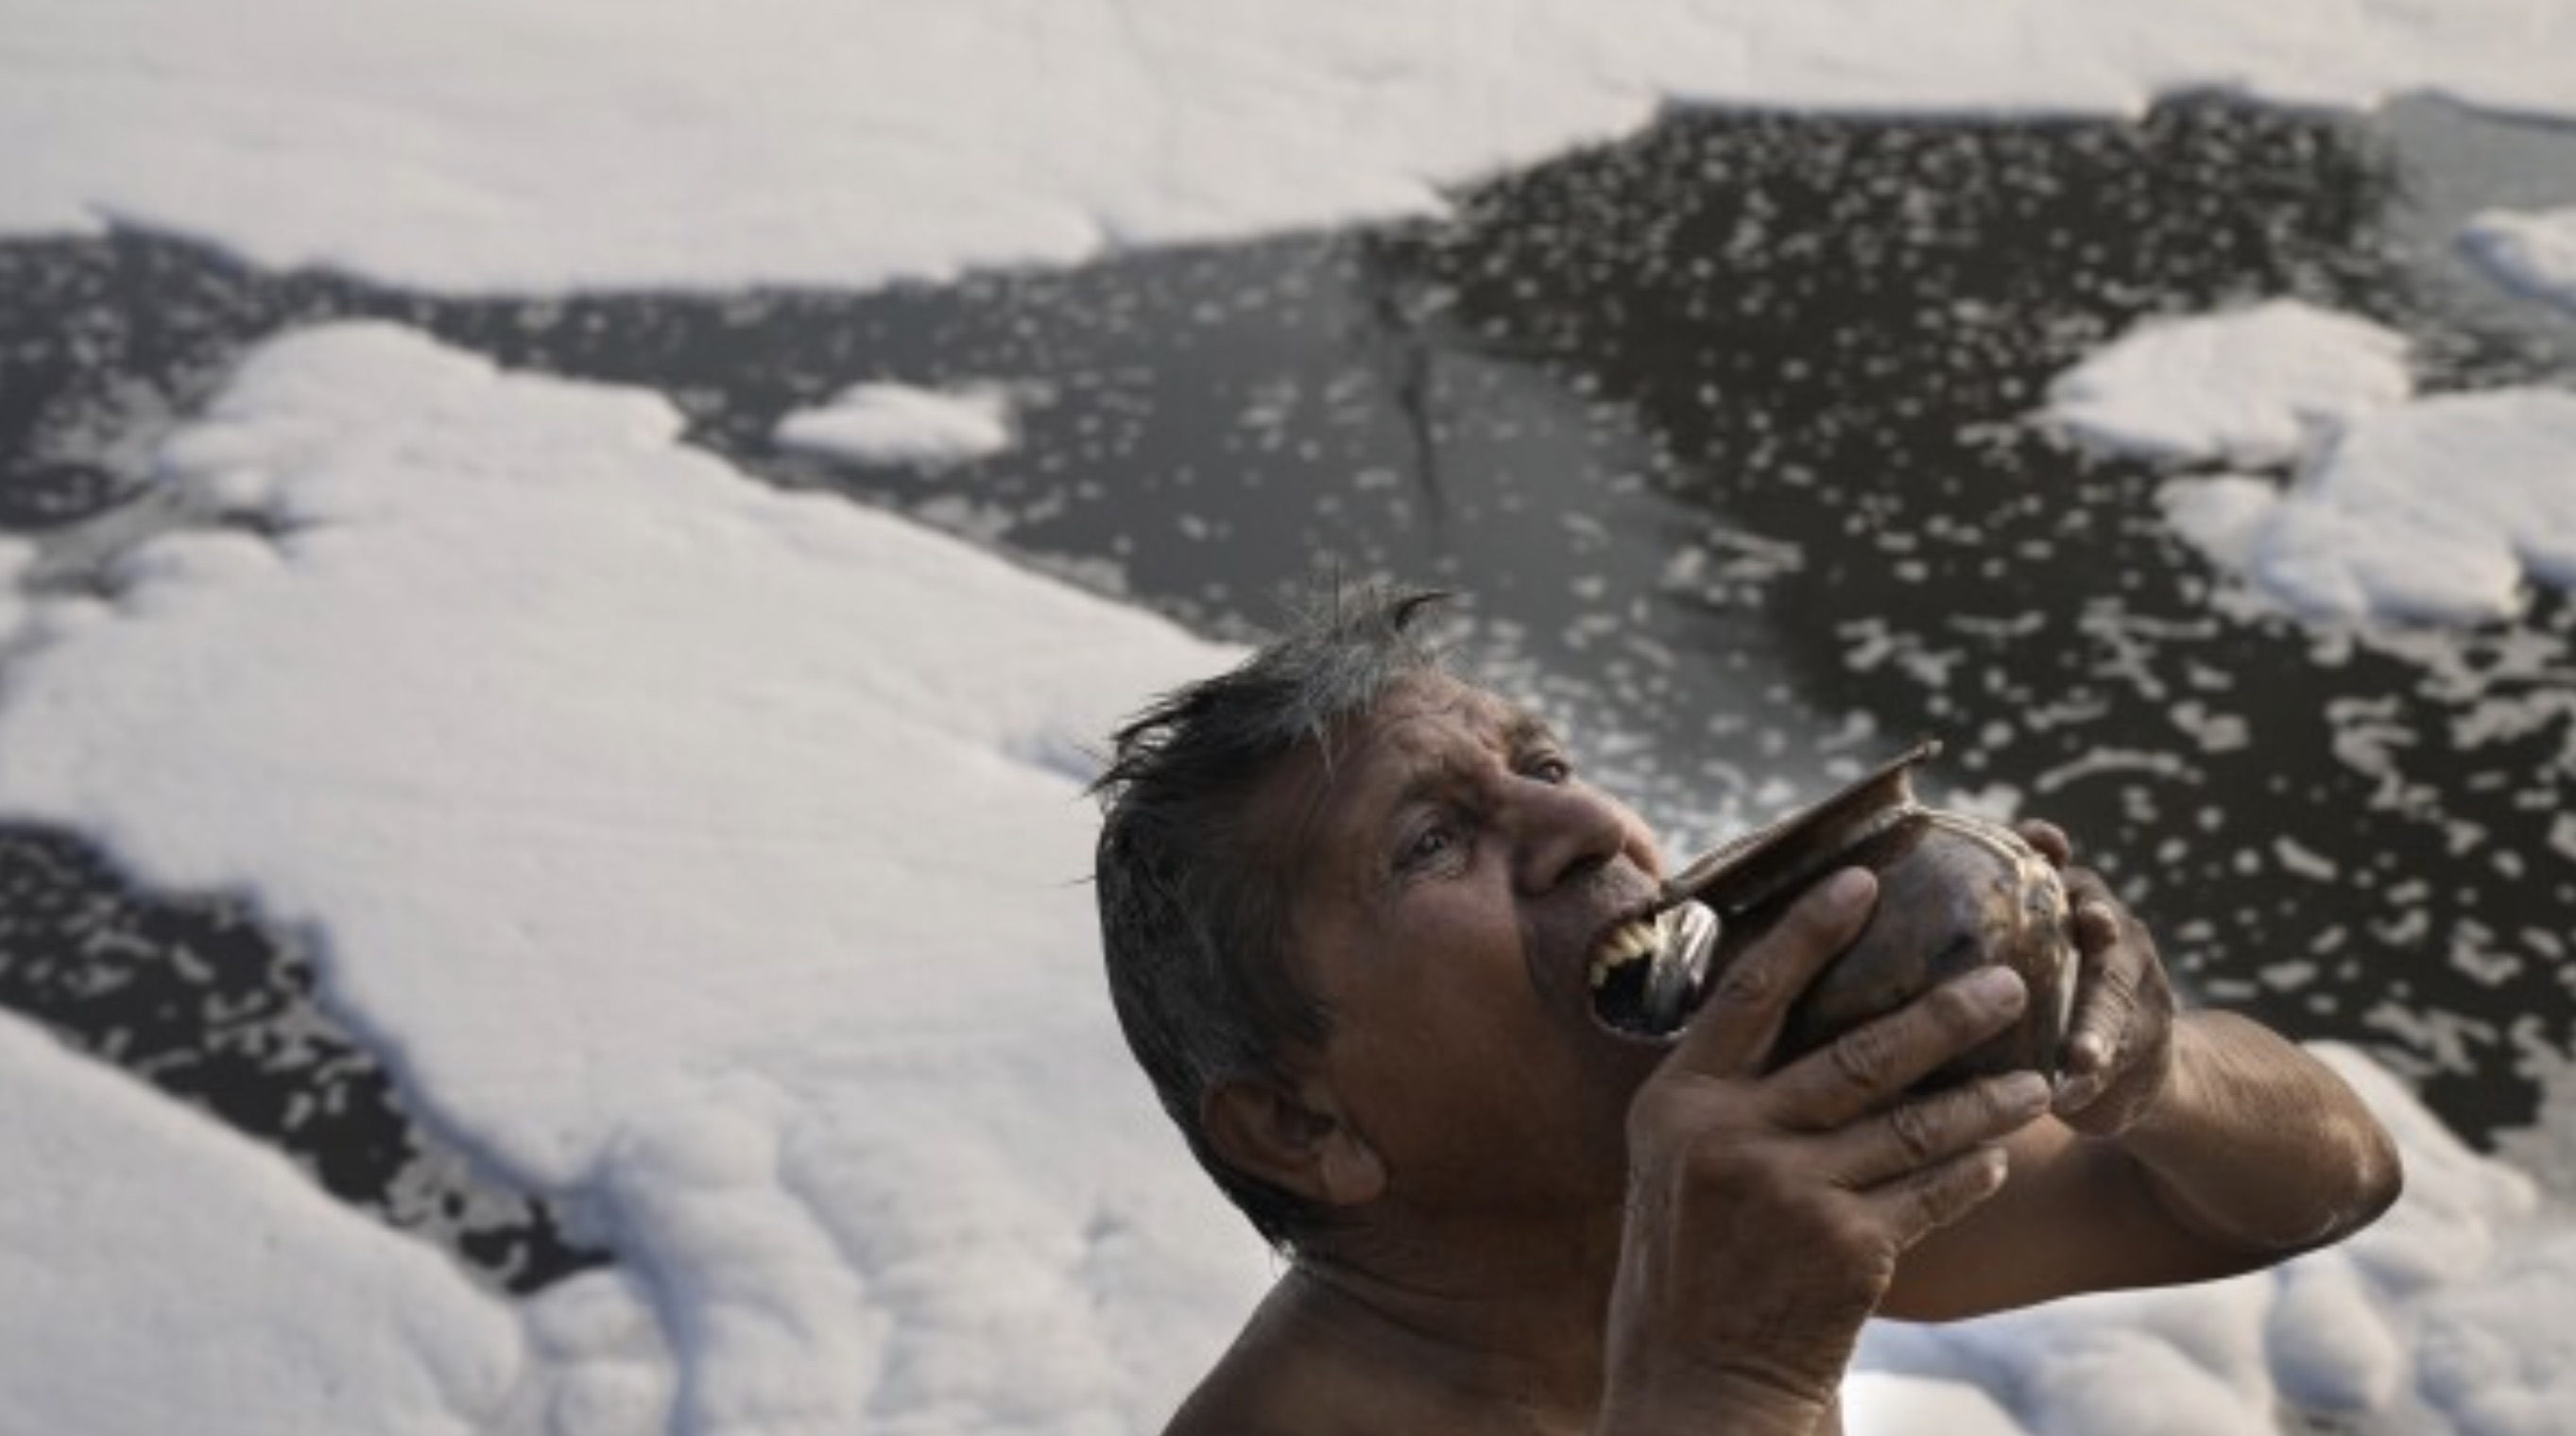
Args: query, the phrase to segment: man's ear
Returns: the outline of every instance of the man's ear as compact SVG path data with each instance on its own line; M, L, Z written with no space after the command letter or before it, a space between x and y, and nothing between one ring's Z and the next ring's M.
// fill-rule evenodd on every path
M1387 1186L1387 1171L1380 1156L1334 1102L1328 1088L1313 1079L1296 1082L1249 1078L1221 1080L1202 1095L1201 1125L1218 1154L1232 1167L1323 1206L1356 1207L1376 1198Z

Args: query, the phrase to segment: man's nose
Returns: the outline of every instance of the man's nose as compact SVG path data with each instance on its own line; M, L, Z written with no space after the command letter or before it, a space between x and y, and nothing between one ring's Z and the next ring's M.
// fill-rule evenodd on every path
M1567 881L1585 877L1607 864L1625 848L1627 832L1623 811L1605 795L1583 785L1530 783L1518 796L1514 814L1515 883L1524 893L1544 893Z

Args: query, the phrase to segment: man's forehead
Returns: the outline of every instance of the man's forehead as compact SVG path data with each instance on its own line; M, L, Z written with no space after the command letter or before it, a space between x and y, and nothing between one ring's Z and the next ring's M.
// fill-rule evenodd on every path
M1364 725L1381 726L1417 718L1448 716L1483 722L1501 721L1519 713L1518 707L1490 690L1445 673L1427 672L1407 675L1392 682L1357 720Z
M1411 675L1394 683L1366 710L1343 725L1320 756L1333 769L1366 774L1373 766L1401 765L1420 748L1440 746L1458 737L1481 743L1515 744L1547 733L1547 725L1524 708L1487 689L1442 673Z
M1410 675L1392 684L1368 709L1340 723L1323 741L1306 745L1281 766L1273 795L1288 804L1291 831L1308 839L1349 822L1370 822L1376 808L1468 745L1511 750L1552 738L1548 725L1526 709L1491 691L1443 674Z

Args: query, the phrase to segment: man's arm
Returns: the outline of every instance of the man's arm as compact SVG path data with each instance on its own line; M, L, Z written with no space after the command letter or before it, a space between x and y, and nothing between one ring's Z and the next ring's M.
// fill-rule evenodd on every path
M2054 1116L2034 1123L2008 1141L2013 1173L1994 1201L1910 1251L1889 1291L1883 1314L1924 1320L1970 1316L2086 1291L2201 1280L2253 1269L2341 1238L2369 1223L2395 1200L2402 1181L2397 1153L2384 1131L2346 1084L2321 1062L2267 1029L2226 1012L2177 1013L2150 936L2089 870L2066 870L2087 974ZM2043 828L2029 835L2062 864L2065 839Z

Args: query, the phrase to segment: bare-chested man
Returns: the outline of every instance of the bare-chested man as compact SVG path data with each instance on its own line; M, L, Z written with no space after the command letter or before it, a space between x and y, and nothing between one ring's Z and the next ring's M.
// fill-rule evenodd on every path
M1353 598L1224 675L1167 697L1122 732L1107 776L1097 879L1112 990L1130 1043L1202 1165L1291 1264L1171 1426L1171 1433L1834 1433L1837 1388L1867 1317L1956 1318L2093 1290L2208 1279L2270 1263L2354 1232L2395 1199L2400 1170L2387 1137L2334 1074L2261 1026L2214 1011L2177 1012L2149 935L2085 868L2065 867L2084 969L2061 1082L2023 1072L1918 1096L1915 1080L2013 1020L2026 995L2009 973L1966 977L1777 1070L1766 1058L1788 1002L1863 926L1876 894L1865 870L1828 878L1725 972L1677 1038L1654 1042L1613 1029L1594 1013L1586 966L1656 895L1661 859L1642 821L1583 780L1562 740L1520 708L1450 675L1408 629L1427 604L1419 594ZM2066 839L2037 823L2025 832L2062 867Z

